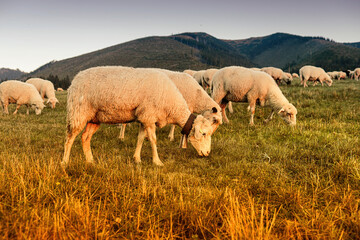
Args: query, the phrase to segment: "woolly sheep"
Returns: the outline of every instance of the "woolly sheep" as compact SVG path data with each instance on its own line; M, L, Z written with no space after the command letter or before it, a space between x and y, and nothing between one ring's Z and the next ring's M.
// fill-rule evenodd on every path
M56 103L58 103L59 102L55 96L55 92L53 83L47 80L46 80L39 78L31 78L26 81L26 83L28 83L34 85L35 87L39 92L41 97L44 99L45 97L48 98L46 104L51 104L51 108L55 108Z
M360 68L356 68L354 71L354 79L358 81L360 77Z
M222 122L221 110L219 106L192 77L185 73L178 72L162 69L151 68L154 70L160 71L166 74L172 82L173 82L184 98L191 112L201 114L212 123L213 133ZM168 138L172 141L174 140L174 135L175 125L172 125ZM125 124L123 124L118 138L122 139L124 138Z
M299 75L296 73L292 73L292 77L295 78L299 78Z
M265 72L271 76L276 82L279 86L283 81L287 84L291 84L292 79L291 79L287 76L284 73L281 69L273 67L265 67L260 70L264 72Z
M306 81L314 81L314 86L316 82L317 81L321 81L319 82L323 85L324 80L328 86L331 86L332 85L332 81L330 77L322 68L308 65L306 66L304 66L299 70L301 83L305 87L307 87Z
M38 92L34 86L30 84L21 82L16 80L8 80L0 84L0 99L4 114L9 114L8 109L8 103L16 103L17 107L13 114L16 114L21 105L27 105L27 113L28 115L30 106L35 111L36 115L39 115L44 107L43 100Z
M128 67L106 66L92 68L79 72L73 80L68 90L67 107L67 132L62 167L68 163L72 145L76 137L82 130L86 126L81 138L83 149L87 162L92 163L93 159L90 144L92 136L100 126L100 123L116 124L137 121L141 124L134 156L136 164L141 162L140 153L145 136L147 135L151 143L153 164L163 165L158 156L156 144L156 126L161 128L168 124L176 124L183 128L182 146L185 147L188 139L200 156L208 156L210 152L212 128L211 123L201 115L196 116L192 114L181 94L170 79L163 73L150 69L136 69Z
M189 69L187 69L182 72L189 74L191 76L193 76L197 71Z
M218 103L222 109L223 117L224 122L228 122L224 109L228 101L239 102L248 102L249 104L248 110L251 110L250 125L254 125L253 118L255 111L255 106L258 99L261 106L269 105L272 109L270 116L264 121L268 122L273 116L274 112L277 112L282 119L287 123L292 126L296 125L296 118L297 110L286 98L282 93L279 87L273 79L267 73L256 71L241 67L231 66L233 67L227 67L220 70L214 75L213 82L213 87L212 98Z

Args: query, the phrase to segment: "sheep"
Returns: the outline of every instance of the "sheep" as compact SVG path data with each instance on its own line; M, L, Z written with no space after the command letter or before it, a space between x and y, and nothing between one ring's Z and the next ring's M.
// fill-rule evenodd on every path
M279 86L283 81L287 84L291 84L292 78L287 76L281 69L273 67L265 67L261 69L261 71L265 72L271 76L276 82Z
M295 78L299 78L299 75L296 73L292 73L292 77Z
M227 67L220 70L214 75L213 82L213 87L212 98L218 103L222 109L223 119L224 122L228 122L224 109L228 101L239 102L248 102L249 104L248 110L251 110L250 125L254 125L253 119L255 111L255 106L258 99L261 106L267 105L271 107L272 111L269 117L264 121L267 122L272 119L274 112L277 112L280 117L287 123L292 126L296 126L296 118L297 110L286 98L282 93L279 87L271 76L264 72L256 71L241 67L231 66L232 67Z
M307 87L306 81L314 81L314 86L316 83L316 81L320 81L323 87L323 82L325 81L328 86L331 86L332 85L332 81L330 77L322 68L308 65L306 66L304 66L299 70L301 83L305 87Z
M354 71L348 70L346 72L348 78L353 79L354 79Z
M211 68L206 70L205 71L203 74L203 87L206 89L208 89L211 85L212 80L214 75L218 70L218 69Z
M57 87L57 91L62 92L60 91L64 91L64 89L59 87L58 89Z
M357 82L359 80L360 76L360 68L356 68L354 71L354 78Z
M339 81L340 77L340 73L335 71L331 71L333 72L325 72L331 77L329 78L336 80L334 79L338 79Z
M175 85L180 92L184 98L189 108L192 113L196 113L204 115L213 125L213 133L222 122L221 111L220 107L205 91L202 87L198 85L194 78L185 73L171 71L163 69L152 69L165 73ZM174 134L175 126L173 123L172 126L168 138L169 136L170 141L174 141ZM124 138L125 124L123 124L120 131L119 138L122 139ZM215 113L214 113L214 108L216 109Z
M44 107L43 100L38 92L34 86L30 84L15 80L8 80L0 84L0 99L4 114L9 114L8 109L8 103L16 103L16 109L13 114L17 114L19 108L23 105L27 105L27 113L28 115L30 106L35 111L36 115L39 115Z
M189 74L191 76L193 76L197 71L189 69L187 69L182 72Z
M197 81L199 85L203 87L205 90L205 85L204 83L203 76L205 72L205 70L199 70L201 71L196 71L198 72L194 73L193 78Z
M26 83L28 83L33 84L40 94L43 99L46 97L48 99L46 103L51 105L51 108L55 108L56 103L60 103L59 102L55 96L55 92L53 83L47 80L46 80L39 78L31 78L26 81Z
M137 69L129 67L112 66L90 68L79 72L74 78L68 90L67 105L67 134L65 143L64 154L61 166L65 167L69 161L71 148L76 137L82 130L86 126L81 138L86 161L93 164L93 156L91 150L90 143L92 136L98 129L101 123L116 124L137 121L141 124L134 156L135 163L141 163L140 151L146 134L150 141L152 149L152 159L154 164L159 166L163 165L157 153L156 140L156 126L161 128L168 124L176 124L182 127L182 136L181 146L186 147L188 139L200 156L208 156L211 148L212 127L210 121L201 115L196 116L191 113L185 100L172 81L162 72L150 69Z

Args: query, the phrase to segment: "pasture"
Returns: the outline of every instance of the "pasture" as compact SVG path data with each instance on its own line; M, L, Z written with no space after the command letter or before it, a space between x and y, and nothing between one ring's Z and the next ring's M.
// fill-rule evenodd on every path
M92 148L96 164L92 166L86 165L79 135L74 143L66 173L60 168L65 138L66 92L56 92L60 104L54 109L47 108L37 117L32 110L27 117L24 105L17 116L0 114L0 238L23 239L247 239L359 239L360 228L360 82L348 80L335 81L332 87L317 85L304 88L296 80L291 86L281 86L283 93L298 110L296 127L290 128L277 116L267 124L262 123L270 112L269 108L257 107L254 120L255 127L249 126L249 114L245 103L234 103L234 114L227 114L231 124L222 124L212 137L212 150L209 157L199 157L191 146L187 149L179 149L180 128L175 129L175 142L168 141L169 126L157 130L158 152L165 167L156 167L152 164L150 143L145 141L142 152L142 164L136 167L132 158L137 140L138 126L136 122L127 127L124 141L118 140L119 128L113 125L103 125L92 139ZM13 113L15 106L11 105L8 110Z

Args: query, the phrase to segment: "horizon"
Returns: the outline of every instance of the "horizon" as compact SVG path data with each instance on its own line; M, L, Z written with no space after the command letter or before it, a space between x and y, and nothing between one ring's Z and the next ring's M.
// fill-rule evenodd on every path
M247 1L226 0L221 2L200 0L194 1L171 2L162 0L155 0L151 2L140 0L127 1L105 0L72 1L66 0L61 2L36 0L31 1L21 0L3 0L0 4L0 30L2 34L0 41L0 68L19 69L26 72L30 72L54 60L59 61L141 38L156 36L163 37L186 32L204 32L219 39L238 40L266 36L279 32L302 36L316 37L320 36L338 43L347 43L360 42L360 34L357 30L360 17L357 11L360 7L360 1L346 0L305 0L300 3L295 0L280 0L269 2L265 0Z

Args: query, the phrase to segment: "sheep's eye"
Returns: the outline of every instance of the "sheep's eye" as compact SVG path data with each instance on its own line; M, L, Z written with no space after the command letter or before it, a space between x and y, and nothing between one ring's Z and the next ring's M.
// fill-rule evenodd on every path
M206 136L206 133L201 134L204 136Z

